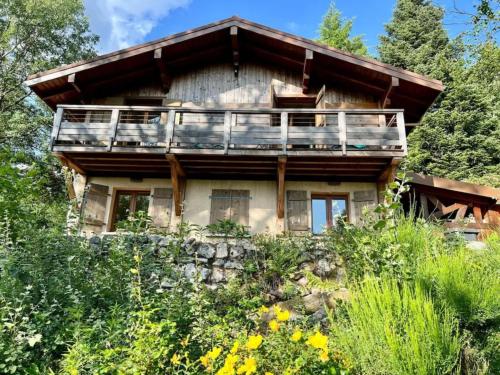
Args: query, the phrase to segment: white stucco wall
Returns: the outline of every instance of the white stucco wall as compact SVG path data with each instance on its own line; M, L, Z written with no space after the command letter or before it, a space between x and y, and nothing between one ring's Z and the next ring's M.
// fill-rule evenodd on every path
M279 233L286 229L286 218L278 219L276 214L277 200L277 186L276 181L203 180L187 179L183 205L183 217L176 217L172 208L171 229L175 229L177 224L182 221L205 226L209 224L211 203L210 197L213 189L250 190L249 213L249 224L251 233ZM366 182L343 182L336 184L330 184L326 182L300 181L285 181L285 190L298 190L307 191L308 197L308 209L309 227L312 223L311 210L311 195L323 193L340 194L347 194L349 198L349 207L350 221L356 223L359 219L354 208L353 195L355 191L377 191L376 183ZM106 231L110 230L112 210L116 190L151 190L156 187L171 188L171 181L167 179L146 178L141 181L133 181L129 178L123 177L89 177L86 182L110 186L110 195L107 202L106 213L106 224L101 230ZM286 214L286 200L285 202L285 216Z

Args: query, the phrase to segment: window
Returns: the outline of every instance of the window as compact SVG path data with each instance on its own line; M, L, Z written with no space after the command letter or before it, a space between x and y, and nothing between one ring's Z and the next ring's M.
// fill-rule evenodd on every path
M211 198L210 224L215 224L221 220L231 220L239 224L247 226L249 225L249 210L250 190L231 190L213 189Z
M117 191L115 199L114 206L112 225L112 230L116 230L116 224L121 221L127 220L129 216L137 212L142 211L148 214L150 195L150 191Z
M338 220L342 218L346 219L348 216L348 205L347 196L333 195L312 195L312 228L313 234L320 234L327 228L333 227L337 224Z

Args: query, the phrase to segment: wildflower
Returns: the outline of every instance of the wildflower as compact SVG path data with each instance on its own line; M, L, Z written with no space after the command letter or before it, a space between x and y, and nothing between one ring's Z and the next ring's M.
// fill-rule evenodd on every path
M170 360L173 365L179 365L181 361L180 360L180 356L176 353L172 356L171 360Z
M264 306L261 306L258 310L258 314L261 315L265 313L268 313L269 312L269 308L267 308L267 307L263 305Z
M189 341L189 337L187 337L180 341L181 346L186 347L188 345Z
M208 368L209 364L210 364L210 360L208 356L208 354L205 355L199 358L201 364L206 368Z
M239 342L237 341L235 341L232 348L231 348L230 352L231 354L235 354L238 351L239 347Z
M274 375L270 372L265 372L265 375Z
M329 359L328 352L326 350L322 350L319 356L319 357L322 362L327 362Z
M302 337L302 332L299 330L297 330L292 334L291 339L294 342L298 342Z
M237 362L239 358L238 356L232 354L228 354L225 360L224 366L215 374L218 375L234 375L235 373L234 366Z
M277 332L279 330L280 324L274 319L269 322L269 328L272 330L270 331Z
M253 350L258 348L261 344L263 339L261 335L251 335L250 337L249 335L248 341L246 345L249 350Z
M290 316L290 312L287 310L282 310L279 306L275 306L274 310L278 321L285 321L289 320Z
M212 360L216 360L220 354L222 350L220 347L216 347L207 353L208 357Z
M256 372L257 368L257 364L255 359L252 357L246 358L244 364L237 369L237 374L241 374L250 375Z
M314 334L314 335L310 336L307 341L307 344L315 348L320 349L327 350L328 342L328 337L322 334L318 331Z

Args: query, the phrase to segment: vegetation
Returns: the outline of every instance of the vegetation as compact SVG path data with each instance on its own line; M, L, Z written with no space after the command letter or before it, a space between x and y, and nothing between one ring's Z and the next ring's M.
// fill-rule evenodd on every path
M364 44L362 36L351 36L353 21L352 19L344 19L334 3L332 2L323 18L319 31L320 35L318 41L328 45L357 55L368 56L368 50L365 44Z

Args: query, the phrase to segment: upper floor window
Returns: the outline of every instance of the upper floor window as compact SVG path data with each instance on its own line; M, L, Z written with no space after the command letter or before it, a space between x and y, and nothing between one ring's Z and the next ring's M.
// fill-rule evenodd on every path
M311 199L312 215L312 230L313 234L321 234L326 229L336 226L339 220L348 218L348 200L346 195L312 195Z

